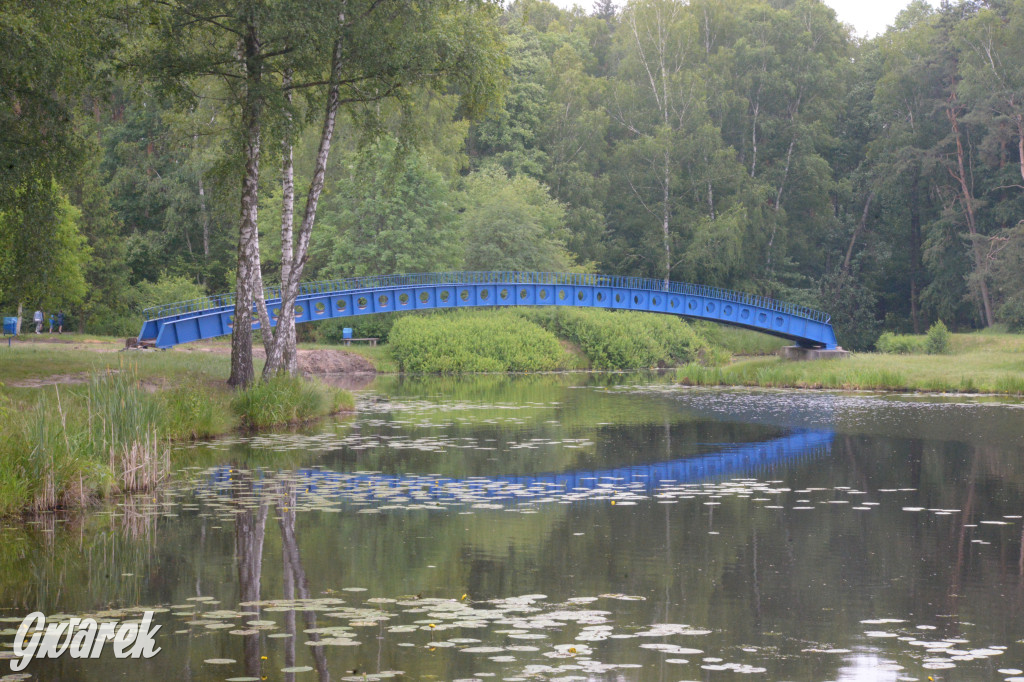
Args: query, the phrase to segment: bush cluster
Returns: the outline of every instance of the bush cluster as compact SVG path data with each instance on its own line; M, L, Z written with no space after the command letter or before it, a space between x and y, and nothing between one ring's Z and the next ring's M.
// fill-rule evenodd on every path
M403 317L395 321L390 334L390 349L401 371L419 373L498 372L513 371L542 371L563 368L570 359L555 335L511 310L493 311L469 311L452 314Z
M891 332L883 332L876 342L875 346L877 351L890 354L920 354L924 353L925 341L925 337L917 335L903 334L895 334Z
M328 387L319 382L283 374L258 383L237 394L230 405L245 428L260 429L283 424L303 422L353 406L351 394Z
M875 344L876 350L883 353L898 354L944 354L949 352L952 334L941 320L933 324L925 335L895 334L891 332L883 332Z
M562 338L578 345L595 369L639 369L674 366L691 362L710 354L715 356L715 365L721 362L721 353L713 353L704 338L688 324L677 317L638 312L595 310L576 308L548 308L522 311L521 314Z

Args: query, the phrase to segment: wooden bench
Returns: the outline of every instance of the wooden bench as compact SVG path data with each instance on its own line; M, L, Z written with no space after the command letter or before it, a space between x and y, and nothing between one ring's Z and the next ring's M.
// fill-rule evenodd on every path
M378 341L378 337L364 337L362 338L349 338L343 340L345 346L350 346L352 342L367 342L371 346L376 346Z

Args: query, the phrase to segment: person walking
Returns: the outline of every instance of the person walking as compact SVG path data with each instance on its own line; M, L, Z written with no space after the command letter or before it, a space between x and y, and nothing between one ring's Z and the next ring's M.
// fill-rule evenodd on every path
M51 334L53 333L55 322L55 318L52 312L49 316L49 326L48 333Z
M43 322L44 318L43 313L40 309L37 309L34 314L33 319L36 328L35 331L36 334L41 334Z
M64 314L62 310L58 312L57 318L58 334L62 334L62 332L64 321Z

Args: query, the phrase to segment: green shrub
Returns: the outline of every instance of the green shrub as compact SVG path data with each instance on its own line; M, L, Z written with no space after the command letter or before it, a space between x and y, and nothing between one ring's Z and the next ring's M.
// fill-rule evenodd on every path
M191 278L180 275L170 275L163 271L156 282L142 281L136 284L134 288L135 302L139 309L177 302L202 298L207 295L205 288L198 284Z
M732 353L724 348L714 346L710 346L701 353L703 364L713 367L721 367L729 364L732 358Z
M88 316L85 326L84 331L91 334L104 335L119 337L127 337L139 335L142 325L142 318L140 313L124 313L107 308L103 308ZM74 321L68 314L64 328L65 333L73 329Z
M336 412L344 406L351 406L351 397L344 392L326 386L319 382L286 375L280 375L258 383L236 395L230 404L245 428L258 429L283 424L303 422L328 413Z
M883 332L875 344L876 348L879 352L893 354L919 354L925 352L925 337L901 334L894 334L891 332Z
M943 322L939 320L932 325L927 332L926 336L925 349L928 354L947 354L950 350L951 334Z
M876 348L879 352L894 354L944 354L950 352L950 347L952 335L941 320L933 324L925 335L896 334L889 332L882 333L875 344Z
M696 320L688 322L711 346L716 346L726 350L732 354L746 356L757 356L776 355L780 348L791 343L785 339L746 329L704 320Z
M425 373L532 371L554 370L565 366L568 359L556 336L511 310L463 311L451 314L403 317L395 322L390 335L390 352L398 362L401 371Z
M698 360L709 348L705 340L689 325L677 317L638 312L594 310L575 308L549 308L520 311L522 315L559 336L579 346L595 369L637 369L676 366ZM717 363L723 356L719 353L713 357Z

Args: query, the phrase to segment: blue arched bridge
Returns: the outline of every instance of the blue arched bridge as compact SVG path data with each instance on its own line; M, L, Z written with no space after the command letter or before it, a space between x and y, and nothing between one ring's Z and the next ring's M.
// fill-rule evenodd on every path
M646 311L702 319L742 327L795 341L800 347L836 349L835 335L828 314L795 304L708 286L632 277L574 273L509 272L450 272L375 276L301 284L296 303L296 323L369 314L403 311L491 306L569 306ZM166 349L179 344L231 334L235 295L227 294L149 308L138 342ZM276 324L281 299L279 288L270 287L264 291L272 326ZM258 320L251 328L259 329Z

